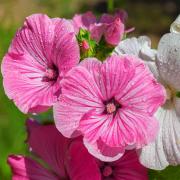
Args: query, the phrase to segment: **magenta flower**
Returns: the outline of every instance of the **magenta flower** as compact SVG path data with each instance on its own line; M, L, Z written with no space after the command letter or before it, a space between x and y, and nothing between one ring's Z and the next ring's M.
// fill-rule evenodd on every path
M2 63L2 67L3 80L5 92L9 98L13 100L16 105L21 111L25 113L32 112L40 112L44 111L55 103L60 93L60 86L59 82L68 70L77 64L79 60L79 48L75 38L74 29L70 22L64 19L57 18L51 19L48 16L40 14L36 14L26 18L26 20L23 26L17 33L13 40L8 52L5 56Z
M107 163L94 158L94 157L90 155L85 147L81 141L74 141L71 145L69 149L69 154L70 158L68 158L67 163L67 171L71 180L80 180L82 176L82 174L78 172L83 171L84 171L84 177L89 177L89 180L148 180L147 171L147 169L140 164L136 152L132 150L128 151L125 152L124 156L120 159L116 161ZM99 175L100 173L100 178L98 175L95 179L95 177L92 177L92 173L97 174L93 172L98 172ZM92 166L89 166L89 165L91 161ZM87 170L89 169L90 171Z
M57 180L61 179L68 180L107 180L109 177L109 180L129 179L136 180L147 180L147 169L141 165L138 160L137 155L135 151L127 151L123 157L119 160L115 162L111 163L105 163L98 160L89 154L87 150L83 145L81 137L72 141L62 136L53 125L49 125L43 126L38 124L34 121L27 121L29 134L28 141L33 153L44 161L43 165L37 162L31 158L20 155L13 155L9 156L8 161L13 173L12 178L14 180ZM46 167L42 166L46 164Z
M107 14L103 14L101 18L98 21L92 12L87 12L83 14L78 14L73 17L73 22L76 32L77 33L78 33L80 28L88 30L91 34L91 38L99 42L103 35L108 44L115 46L118 45L118 44L122 38L125 31L124 23L127 17L127 13L124 11L118 11L114 16Z
M144 65L142 61L134 57L128 56L111 56L103 63L94 58L90 58L83 61L79 66L72 68L61 82L62 90L59 100L54 107L54 117L56 126L63 135L67 137L74 137L82 134L84 137L84 143L91 154L103 161L113 161L119 159L124 153L126 149L141 148L155 139L158 129L158 123L153 116L158 107L164 103L165 99L165 91L162 86L158 83L150 72L148 68Z

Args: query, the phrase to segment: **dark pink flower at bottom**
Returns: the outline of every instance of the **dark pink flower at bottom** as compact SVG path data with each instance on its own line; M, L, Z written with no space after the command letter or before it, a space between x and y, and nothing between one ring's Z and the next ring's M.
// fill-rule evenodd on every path
M90 154L84 146L81 138L71 140L64 137L56 130L55 126L51 125L42 126L33 121L29 120L28 123L28 133L29 131L28 143L31 148L33 153L39 158L44 161L43 163L39 163L31 158L19 155L10 155L8 158L8 163L13 171L12 180L78 180L140 180L147 180L147 169L139 163L137 155L135 151L127 151L123 157L119 160L114 162L108 163L103 162L95 158Z

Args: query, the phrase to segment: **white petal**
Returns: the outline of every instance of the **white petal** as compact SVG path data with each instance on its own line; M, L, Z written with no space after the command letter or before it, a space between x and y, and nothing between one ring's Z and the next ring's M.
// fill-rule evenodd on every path
M157 66L161 77L164 81L166 83L174 88L178 90L180 89L180 35L178 34L172 33L168 33L163 36L160 41L158 47L157 62Z
M176 19L171 25L170 30L170 32L179 34L180 32L180 14Z
M180 164L180 119L176 114L175 110L172 106L168 105L168 106L161 108L157 111L156 116L160 123L160 130L157 138L155 142L150 144L144 148L142 150L140 154L140 160L142 164L149 168L157 170L161 170L168 166L169 165L175 165Z
M139 38L135 38L135 37L127 39L124 39L126 40L120 42L118 46L115 48L114 53L119 55L126 54L133 55L147 61L150 61L155 60L156 54L156 50L151 49L151 40L146 36L140 36Z
M144 45L140 51L140 54L139 55L141 59L148 61L155 61L157 52L156 50L150 48L149 46L145 45Z
M155 62L148 61L145 63L149 68L149 69L153 74L156 79L161 83L162 83L160 78L158 70L156 65Z
M178 116L180 117L180 98L176 97L174 99L175 109Z

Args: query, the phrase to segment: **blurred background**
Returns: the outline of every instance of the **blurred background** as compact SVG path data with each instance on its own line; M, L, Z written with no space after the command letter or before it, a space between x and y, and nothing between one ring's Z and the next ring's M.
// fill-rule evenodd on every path
M67 0L0 0L0 59L2 59L7 50L12 38L17 30L22 24L26 16L28 16L34 13L45 13L52 17L60 17L71 18L76 13L82 13L88 10L90 10L99 15L110 10L114 10L119 8L124 9L128 12L129 18L127 22L127 27L136 27L135 31L128 36L147 35L151 37L153 47L155 48L160 38L164 33L169 32L169 27L172 22L180 12L180 0L117 0L111 1L99 0ZM26 138L26 132L24 127L26 116L19 112L12 102L8 100L4 93L2 85L2 77L0 74L0 180L11 180L11 175L10 170L6 163L7 156L12 153L21 154L27 154L27 148L24 142ZM180 179L180 167L169 167L165 170L160 172L149 171L150 179L157 180L176 180Z

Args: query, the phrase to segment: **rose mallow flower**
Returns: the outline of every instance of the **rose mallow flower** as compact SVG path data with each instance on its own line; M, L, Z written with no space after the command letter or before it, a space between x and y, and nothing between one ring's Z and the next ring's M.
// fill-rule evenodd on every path
M78 33L80 28L83 29L88 30L92 36L90 37L98 42L99 42L104 35L104 37L106 42L111 45L114 46L118 45L118 44L122 38L124 33L125 33L125 28L124 24L126 19L127 19L127 13L124 11L123 10L116 12L114 15L104 14L99 18L101 19L96 19L95 15L91 12L87 12L83 14L76 14L73 18L72 22L73 22L76 33Z
M31 149L31 153L35 153L36 158L41 159L41 164L33 159L22 155L10 155L8 158L8 163L12 170L12 179L15 180L57 180L61 179L66 180L119 180L125 179L140 180L147 180L147 169L140 164L138 160L138 157L135 151L126 151L125 155L119 160L111 163L107 163L100 161L89 154L87 150L84 146L81 138L77 138L72 140L65 137L58 132L54 125L41 125L34 121L28 119L27 123L28 129L28 139L27 141Z
M143 62L139 59L132 56L114 56L116 55L110 57L103 63L94 58L85 59L79 66L73 68L69 71L61 82L62 93L59 97L59 101L54 106L54 117L56 126L63 135L70 138L81 134L84 138L83 140L85 145L91 154L103 161L113 161L119 159L124 153L126 149L138 149L142 147L155 139L158 129L158 123L153 115L159 106L163 104L165 100L165 90L155 79Z
M63 77L67 71L77 64L79 60L79 47L75 37L74 29L70 22L64 19L56 18L51 19L47 16L42 14L35 14L26 18L23 26L17 33L11 44L7 54L4 56L2 64L3 83L5 92L8 97L13 100L16 105L22 112L27 113L31 112L34 113L41 112L46 110L50 107L56 102L61 90L59 82Z

